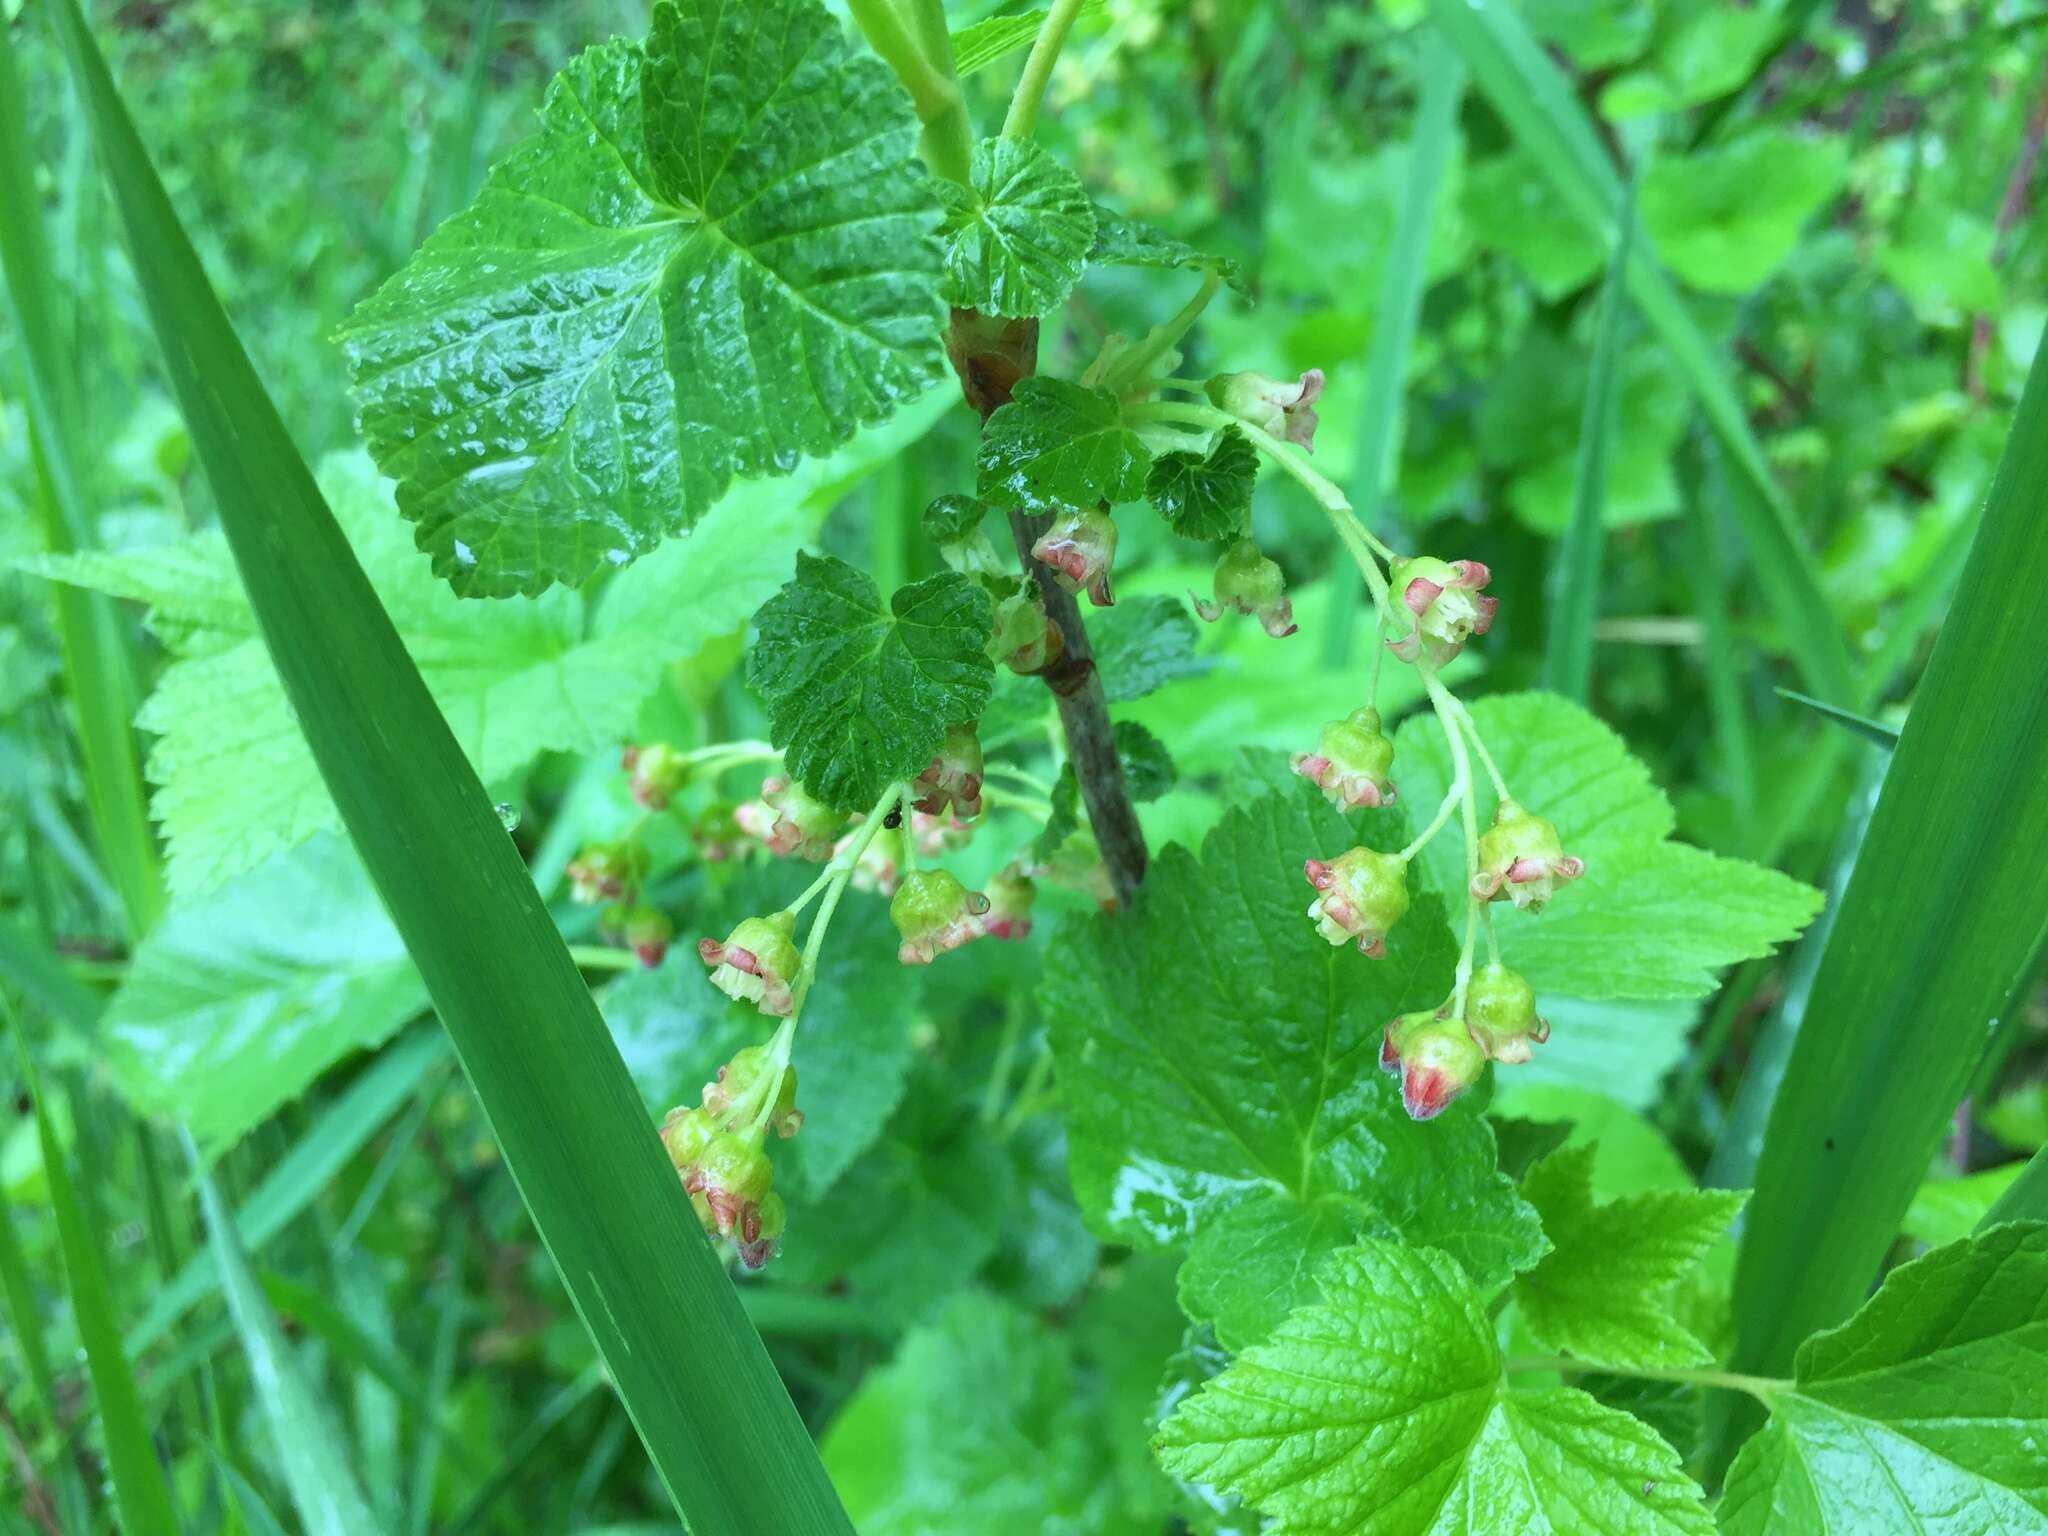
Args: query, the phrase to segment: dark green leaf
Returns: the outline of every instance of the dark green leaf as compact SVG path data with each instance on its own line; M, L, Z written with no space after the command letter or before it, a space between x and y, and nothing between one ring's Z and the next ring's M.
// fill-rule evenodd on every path
M1089 259L1091 264L1167 269L1192 268L1213 271L1240 294L1248 291L1239 262L1214 256L1143 221L1128 218L1097 207L1097 231Z
M736 10L712 0L658 4L646 48L618 40L583 54L556 78L541 109L541 130L494 167L476 203L438 230L400 273L356 312L343 333L369 443L439 573L466 595L530 593L634 559L695 522L736 478L788 473L802 456L823 454L923 390L941 374L938 203L913 151L916 127L909 102L879 60L849 48L839 23L815 0L763 0Z
M975 497L959 494L946 494L935 499L924 509L922 527L927 537L937 542L948 542L961 539L979 528L993 507Z
M1004 137L980 140L973 149L969 186L938 178L934 183L945 211L945 264L941 295L952 305L998 315L1022 317L1047 314L1065 300L1086 267L1097 228L1093 207L1075 175L1034 141Z
M1144 493L1176 533L1193 540L1220 541L1242 537L1247 524L1258 467L1257 454L1243 432L1228 427L1205 456L1186 451L1169 452L1154 459Z
M1020 501L1029 512L1078 510L1139 499L1144 490L1151 457L1136 434L1122 423L1116 398L1104 391L1053 378L1033 377L1018 384L1011 402L991 415L982 439L978 490L983 499Z
M1201 632L1183 602L1169 597L1140 597L1120 600L1115 606L1094 611L1088 618L1089 638L1106 698L1113 704L1140 698L1178 679L1197 676L1212 669L1214 662L1196 655Z
M1133 912L1064 923L1054 942L1063 959L1043 988L1070 1124L1069 1163L1083 1211L1107 1238L1188 1248L1182 1298L1232 1346L1259 1338L1309 1293L1308 1277L1319 1257L1364 1231L1447 1247L1485 1283L1499 1283L1543 1252L1537 1219L1494 1168L1491 1132L1469 1098L1426 1125L1410 1120L1377 1060L1384 1024L1398 1012L1438 1003L1449 991L1455 950L1437 902L1425 897L1392 932L1382 961L1326 945L1307 918L1303 859L1333 856L1357 840L1351 826L1305 785L1231 812L1206 840L1200 859L1176 846L1163 851ZM1391 813L1375 820L1375 844L1397 846L1402 824Z
M885 609L873 579L837 558L799 555L797 576L756 614L758 637L749 657L749 680L768 705L773 743L786 749L786 764L811 793L845 809L868 809L891 781L914 776L925 767L951 724L976 720L992 695L994 669L985 649L993 620L993 602L982 588L956 572L944 572L897 591Z

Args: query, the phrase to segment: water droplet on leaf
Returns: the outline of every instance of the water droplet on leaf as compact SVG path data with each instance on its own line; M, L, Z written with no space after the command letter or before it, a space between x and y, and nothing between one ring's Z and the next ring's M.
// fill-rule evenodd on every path
M501 825L509 833L515 831L520 824L521 814L517 807L507 802L499 802L493 807Z

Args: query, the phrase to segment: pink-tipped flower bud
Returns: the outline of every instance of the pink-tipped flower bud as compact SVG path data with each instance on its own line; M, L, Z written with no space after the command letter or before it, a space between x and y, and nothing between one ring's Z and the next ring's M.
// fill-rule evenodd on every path
M916 872L907 878L890 902L890 915L902 937L898 959L905 964L929 964L939 953L952 950L986 933L983 917L992 906L987 896L967 890L954 875L942 869Z
M689 835L701 858L707 862L725 862L739 857L755 843L737 817L738 806L726 801L718 801L706 806L690 825Z
M1035 592L1006 596L996 606L991 638L987 650L991 659L1020 675L1030 676L1045 672L1064 654L1064 636L1045 611Z
M584 849L566 866L565 873L570 883L572 899L578 904L593 905L601 901L614 902L636 893L651 864L646 848L634 843L621 842L593 845Z
M662 962L674 933L673 923L664 913L647 905L620 903L608 908L601 916L600 927L608 939L632 950L642 965L649 969L657 968Z
M1529 813L1509 798L1498 805L1492 825L1478 842L1478 869L1470 881L1471 894L1481 902L1509 898L1518 909L1540 913L1559 884L1580 878L1586 870L1582 860L1563 854L1558 833L1550 820Z
M786 1227L786 1208L781 1196L771 1191L761 1198L756 1207L754 1222L754 1235L750 1240L742 1234L736 1242L735 1247L741 1265L748 1270L759 1270L779 1253L779 1238Z
M778 1065L775 1054L768 1047L755 1046L739 1049L730 1061L720 1066L715 1081L704 1085L701 1096L704 1111L731 1127L753 1123L771 1092L774 1100L766 1123L785 1139L796 1134L805 1118L796 1106L797 1076L794 1066Z
M1399 1016L1386 1026L1381 1051L1381 1066L1400 1077L1403 1105L1413 1120L1421 1121L1433 1118L1476 1081L1483 1070L1487 1058L1461 1021L1444 1017L1442 1010L1424 1010Z
M1255 371L1219 375L1209 380L1206 387L1211 403L1240 420L1311 452L1318 418L1313 406L1324 390L1325 375L1322 369L1312 369L1302 374L1298 383L1290 384Z
M1297 627L1292 618L1291 599L1286 595L1284 574L1277 563L1263 555L1253 540L1245 539L1233 543L1218 560L1213 577L1214 602L1207 602L1190 593L1195 610L1205 622L1216 622L1226 610L1256 617L1268 635L1277 639L1293 634Z
M755 1003L763 1014L788 1018L793 1006L792 987L802 960L793 938L794 916L787 911L743 920L723 943L708 937L699 941L699 955L711 969L710 980L719 989L735 999Z
M762 784L761 801L774 814L762 842L774 853L816 863L828 861L847 819L841 812L811 796L801 783L788 775L768 778Z
M630 793L636 802L651 810L664 810L690 777L690 763L685 755L666 743L656 742L643 745L629 745L622 750L622 765L630 774Z
M1499 601L1480 594L1491 578L1488 566L1468 559L1451 563L1428 555L1395 559L1390 566L1390 587L1394 602L1404 610L1412 622L1407 633L1387 642L1391 651L1409 663L1425 657L1431 667L1440 668L1460 653L1470 636L1488 631Z
M1304 875L1319 894L1307 910L1320 935L1334 947L1355 940L1361 953L1373 958L1384 957L1386 932L1407 912L1410 902L1406 879L1407 864L1402 858L1360 846L1327 863L1312 858L1306 861Z
M945 813L950 805L961 819L970 821L980 815L984 761L974 722L950 726L940 749L913 785L916 809L934 817Z
M1465 1021L1469 1034L1490 1059L1506 1064L1524 1064L1532 1059L1534 1045L1546 1042L1550 1024L1536 1013L1534 990L1520 974L1495 961L1474 972L1467 989Z
M1061 586L1072 593L1085 590L1094 606L1112 606L1111 579L1118 538L1117 525L1106 511L1094 510L1069 512L1056 517L1032 548L1032 556L1052 569Z
M1395 804L1399 795L1390 775L1394 751L1393 742L1383 733L1381 718L1375 708L1361 707L1343 720L1327 723L1320 731L1315 752L1294 754L1290 761L1293 771L1316 784L1331 803L1347 810Z
M737 1242L757 1241L761 1224L760 1204L770 1191L773 1174L772 1165L760 1146L735 1133L723 1132L712 1138L698 1158L681 1172L686 1190L703 1196L712 1218L709 1230L713 1235L733 1237Z
M1021 940L1027 938L1031 928L1030 914L1035 901L1036 884L1014 863L996 874L988 883L986 893L991 907L983 920L988 935L1001 940Z

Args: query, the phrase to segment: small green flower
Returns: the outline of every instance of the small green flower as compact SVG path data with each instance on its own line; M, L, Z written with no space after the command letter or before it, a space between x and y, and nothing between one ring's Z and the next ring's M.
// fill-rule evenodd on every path
M1410 902L1406 881L1407 861L1362 846L1353 848L1329 863L1309 858L1304 869L1306 878L1319 894L1307 910L1323 939L1338 947L1355 939L1361 953L1373 958L1384 957L1386 932L1407 912Z

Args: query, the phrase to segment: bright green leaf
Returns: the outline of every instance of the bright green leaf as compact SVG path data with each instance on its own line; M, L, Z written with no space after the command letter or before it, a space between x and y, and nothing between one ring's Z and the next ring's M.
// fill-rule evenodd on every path
M1220 541L1241 537L1247 525L1258 468L1257 455L1246 436L1235 428L1226 428L1206 455L1183 451L1169 452L1154 459L1144 493L1176 533L1193 540Z
M1387 957L1377 961L1323 943L1307 919L1303 859L1332 856L1356 840L1351 827L1304 785L1231 812L1206 840L1200 859L1178 846L1163 850L1132 913L1067 922L1054 940L1062 961L1042 989L1069 1115L1069 1164L1083 1211L1107 1238L1189 1248L1181 1292L1232 1346L1260 1337L1308 1292L1307 1278L1319 1256L1363 1231L1447 1248L1484 1283L1498 1283L1542 1253L1537 1221L1493 1167L1492 1134L1470 1100L1424 1125L1410 1120L1377 1060L1384 1024L1398 1012L1439 1002L1448 993L1456 951L1437 903L1426 898L1389 935ZM1390 813L1373 821L1375 844L1397 847L1404 824Z
M1726 1536L1770 1536L1789 1531L1835 1536L1878 1532L2037 1532L2048 1530L2048 1468L2039 1451L2048 1434L2048 1225L2013 1222L1892 1270L1875 1296L1843 1326L1810 1337L1797 1351L1792 1385L1770 1396L1771 1422L1741 1451L1727 1477L1719 1519Z
M1548 181L1523 150L1512 149L1470 168L1464 190L1463 214L1476 244L1508 256L1521 268L1544 298L1554 301L1585 285L1600 273L1605 259L1601 245L1556 197Z
M1088 618L1088 633L1106 698L1113 704L1140 698L1172 682L1209 671L1215 663L1196 655L1200 633L1183 602L1169 597L1140 597L1121 600L1112 607L1093 611Z
M950 724L976 720L992 694L994 669L985 649L993 618L993 602L982 588L956 572L944 572L897 591L884 608L879 590L868 575L835 558L799 554L797 574L755 617L759 636L749 655L749 680L768 705L773 743L785 749L787 767L814 795L848 810L869 808L892 780L914 776L928 763Z
M1601 111L1610 118L1624 119L1680 109L1715 99L1742 86L1773 41L1781 24L1777 7L1766 4L1739 6L1731 4L1693 8L1677 4L1663 8L1651 54L1639 67L1613 78L1601 93Z
M1130 219L1096 207L1097 233L1089 258L1091 264L1166 269L1195 268L1213 272L1240 294L1247 291L1240 264L1227 258L1216 257L1143 221Z
M1709 292L1743 293L1761 284L1792 252L1807 221L1833 197L1846 174L1846 153L1837 141L1809 139L1781 131L1757 131L1723 145L1658 157L1645 173L1639 195L1641 215L1667 265L1688 284Z
M1614 732L1591 715L1555 695L1533 693L1490 697L1471 707L1478 727L1518 802L1556 824L1566 852L1586 861L1586 876L1561 888L1544 912L1532 915L1497 902L1492 913L1503 960L1543 991L1581 998L1682 999L1706 994L1719 968L1765 954L1797 933L1819 908L1820 893L1775 871L1667 840L1676 824L1669 802ZM1434 807L1450 782L1448 754L1436 719L1421 715L1404 725L1397 736L1396 772L1405 803ZM1435 840L1415 861L1431 886L1461 901L1465 880L1461 842L1454 832ZM1482 828L1490 822L1495 798L1482 775L1476 789Z
M332 1063L351 1051L376 1046L427 1005L423 984L349 845L336 835L322 835L204 898L176 905L142 942L102 1021L102 1049L110 1077L139 1113L184 1124L210 1150L224 1148L298 1094Z
M1034 377L1017 384L1012 401L990 416L982 440L978 490L983 499L1020 501L1031 512L1089 509L1102 502L1128 502L1143 496L1151 457L1136 434L1122 423L1116 398L1108 392L1053 378Z
M1576 1536L1704 1536L1713 1529L1699 1490L1683 1472L1676 1453L1643 1424L1574 1390L1508 1390L1486 1306L1461 1268L1445 1254L1369 1241L1336 1253L1317 1278L1323 1299L1292 1312L1267 1343L1252 1348L1173 1413L1154 1442L1169 1472L1240 1496L1270 1516L1288 1536L1493 1536L1506 1532L1566 1531Z
M849 46L840 23L815 0L761 0L737 9L709 0L657 5L646 48L618 40L584 53L556 78L542 106L540 131L497 164L476 201L435 233L397 276L356 311L343 332L367 438L438 573L467 595L531 593L634 559L697 522L734 479L786 473L917 395L943 372L936 197L913 152L916 126L908 101L880 61Z
M1025 317L1047 314L1065 300L1086 267L1096 235L1096 214L1078 179L1050 153L1029 139L991 138L975 144L968 187L943 179L933 182L945 211L945 268L941 294L953 306L1006 316Z
M1714 1356L1672 1315L1670 1294L1728 1228L1747 1196L1723 1191L1650 1191L1596 1206L1592 1189L1594 1148L1585 1146L1561 1150L1536 1165L1523 1182L1523 1194L1540 1213L1552 1250L1514 1283L1514 1294L1529 1332L1547 1347L1616 1369L1685 1367L1710 1362Z

